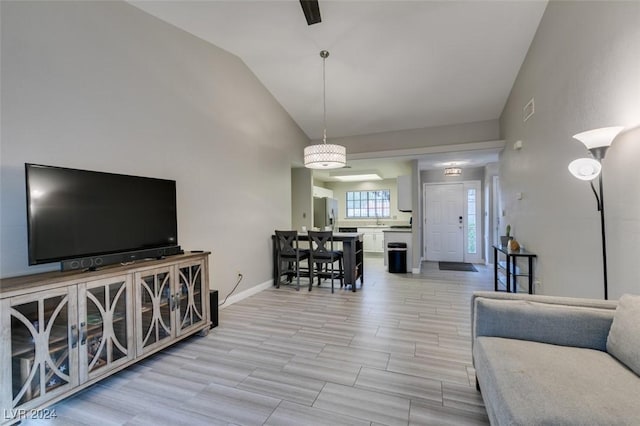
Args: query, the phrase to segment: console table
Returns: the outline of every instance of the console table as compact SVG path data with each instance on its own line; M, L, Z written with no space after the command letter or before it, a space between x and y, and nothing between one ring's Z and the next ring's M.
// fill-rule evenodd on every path
M506 292L511 292L511 284L513 281L513 292L518 293L517 280L518 277L524 277L528 278L528 293L533 294L534 275L533 268L533 259L537 257L536 254L523 250L510 251L507 247L497 245L493 245L494 251L494 290L499 292L498 283L501 282L505 283ZM528 263L528 268L526 273L522 273L520 269L517 265L518 258L525 258ZM499 270L503 270L505 277L504 282L499 276ZM500 261L499 256L503 254L505 261Z
M0 413L0 424L12 424L113 374L118 371L195 333L207 335L210 325L208 252L198 253L193 252L156 260L140 261L127 265L112 265L93 271L50 272L18 277L0 279Z

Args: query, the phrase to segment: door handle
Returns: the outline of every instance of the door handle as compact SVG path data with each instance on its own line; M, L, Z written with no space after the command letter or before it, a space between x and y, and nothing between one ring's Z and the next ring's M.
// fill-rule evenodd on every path
M80 340L80 345L84 345L86 344L87 334L87 329L85 321L80 324L81 329Z
M71 335L71 344L72 348L76 348L77 347L78 337L77 327L74 323L72 326L71 324L71 329L70 333Z

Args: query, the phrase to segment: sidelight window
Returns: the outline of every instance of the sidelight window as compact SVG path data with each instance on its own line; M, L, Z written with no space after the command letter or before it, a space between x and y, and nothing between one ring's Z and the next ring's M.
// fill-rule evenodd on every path
M476 211L477 193L476 189L468 189L467 192L467 253L472 254L477 254L477 218Z

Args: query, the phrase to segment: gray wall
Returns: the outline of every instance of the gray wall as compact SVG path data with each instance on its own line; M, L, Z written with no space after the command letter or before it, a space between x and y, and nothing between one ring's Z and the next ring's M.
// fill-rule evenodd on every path
M331 139L331 143L341 144L345 146L350 157L366 154L377 153L381 155L388 151L430 147L477 142L490 141L499 139L499 120L489 120L479 122L406 130Z
M300 231L304 225L310 230L313 225L313 196L312 189L313 185L312 170L305 168L295 168L291 170L291 177L292 181L291 185L292 195L292 221L291 225L292 229Z
M542 280L541 294L603 298L602 262L599 214L589 185L572 177L567 170L568 162L589 155L583 145L571 137L578 132L611 125L622 125L632 129L617 138L604 161L604 177L610 298L617 298L625 292L640 294L640 276L637 265L640 254L640 169L637 162L640 157L640 132L637 127L640 119L640 2L632 1L578 2L550 1L501 117L501 132L508 145L501 155L500 168L503 205L506 213L504 223L511 223L515 237L538 256L537 276ZM534 96L536 114L523 123L523 106ZM517 140L523 140L523 150L517 151L509 148ZM515 200L518 192L523 194L522 200Z
M1 2L2 107L1 140L0 275L6 277L59 268L57 264L27 267L27 234L25 213L24 162L29 162L177 180L179 239L185 249L212 250L211 283L224 297L235 284L237 270L246 277L238 292L271 279L271 234L276 227L289 228L291 224L291 163L301 161L303 148L309 140L240 59L123 2Z

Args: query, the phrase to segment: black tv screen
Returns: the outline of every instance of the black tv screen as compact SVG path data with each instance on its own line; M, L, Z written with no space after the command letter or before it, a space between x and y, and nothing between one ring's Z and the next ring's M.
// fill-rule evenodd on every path
M32 164L25 164L27 204L29 263L31 265L98 255L177 246L177 233L176 181Z

